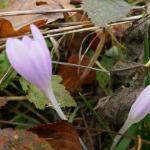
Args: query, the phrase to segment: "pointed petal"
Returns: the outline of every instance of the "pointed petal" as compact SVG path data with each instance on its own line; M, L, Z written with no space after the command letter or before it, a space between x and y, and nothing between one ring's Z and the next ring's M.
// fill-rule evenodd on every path
M44 47L42 48L48 49L44 38L42 34L38 28L34 25L33 24L30 26L33 37L33 39L39 43Z
M37 68L39 64L41 63L37 64L39 57L37 57L39 55L33 56L36 54L36 50L34 47L34 51L35 53L34 55L30 55L33 54L33 49L30 49L26 46L20 40L16 39L8 39L6 45L6 52L10 62L15 70L27 80L33 84L35 85L42 90L45 90L45 84L42 84L45 83L45 79L43 82L42 78L43 80L43 76L40 74L38 72ZM37 59L35 62L36 57Z
M14 69L26 79L28 80L30 77L30 71L26 69L29 64L30 64L29 62L29 58L28 49L20 40L16 39L8 39L6 43L6 52L10 62Z
M30 46L30 56L32 56L32 62L34 65L34 69L37 71L35 71L37 76L38 76L40 81L42 81L42 83L43 87L48 88L50 84L50 81L52 73L51 71L52 69L52 65L50 60L50 56L49 55L49 59L43 50L40 44L38 43L36 42L38 41L33 41Z
M33 40L29 37L28 36L24 36L22 40L23 43L27 46L29 46Z
M32 32L33 38L36 42L37 40L37 44L38 42L42 47L44 52L47 57L47 60L50 60L50 63L52 63L51 60L50 53L44 38L42 34L38 28L34 25L31 25L30 27ZM52 69L51 71L52 74ZM53 68L49 68L51 69Z
M131 118L132 121L133 119L133 123L136 123L143 119L150 111L150 85L148 85L140 94L136 100L133 104L131 108L129 113L129 117L127 118Z

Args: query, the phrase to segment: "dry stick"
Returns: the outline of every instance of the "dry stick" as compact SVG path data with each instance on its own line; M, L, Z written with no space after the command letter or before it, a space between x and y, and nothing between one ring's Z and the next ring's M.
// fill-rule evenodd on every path
M83 120L84 124L87 130L86 129L87 135L89 137L87 137L89 140L90 144L92 148L91 150L94 150L94 146L93 142L90 131L88 128L88 125L83 112L81 109L81 113Z
M60 13L67 12L76 12L83 11L83 9L81 8L74 8L70 9L59 9L45 10L27 10L17 11L3 12L0 13L0 17L13 16L24 15L39 14L55 13L59 13L62 12Z
M45 38L48 37L53 36L51 37L59 36L67 34L70 34L79 32L92 31L99 29L101 27L85 27L87 28L83 28L69 31L66 32L53 34L45 36Z
M89 69L97 71L104 72L110 74L110 72L106 70L101 69L88 66L81 65L79 64L75 64L64 62L52 61L52 63L64 65L69 66L77 67Z
M67 27L64 27L64 28L49 30L42 33L44 34L53 34L57 33L71 30L78 29L86 27L94 26L93 25L92 23L86 23L88 24L84 24L73 26L69 27L71 26Z
M98 27L85 27L87 28L78 29L64 32L55 34L53 34L45 36L45 38L48 37L53 36L51 37L59 36L67 34L75 33L80 32L90 31L94 31L99 29L99 31L103 29L104 28ZM111 24L105 27L116 25L118 25L124 23L131 23L131 21L122 21L124 22L119 22Z
M27 100L27 97L25 96L2 96L1 98L0 96L0 101L18 101Z
M88 67L90 67L94 65L96 61L99 56L99 55L101 52L105 42L105 38L106 38L105 32L104 32L100 42L97 47L96 50L96 51L89 64L88 63ZM79 84L81 84L83 80L88 74L90 71L89 69L85 69L79 80Z
M137 150L141 150L142 144L142 140L140 135L138 135L138 143Z
M11 74L11 72L13 69L11 65L7 70L6 72L2 77L1 79L0 77L0 86L2 83L8 75L10 72Z
M73 29L74 30L68 29L68 31L64 32L61 31L63 30L67 30L68 27L65 27L60 29L55 29L43 32L41 33L43 33L49 32L50 34L50 35L44 36L45 38L50 37L54 37L68 34L80 32L90 31L94 31L99 29L99 31L103 29L99 27L88 27L76 29L75 30ZM131 23L131 21L124 21L122 22L113 23L109 25L107 26L110 26L117 25L127 23ZM15 36L15 38L20 38L24 36L25 35L21 35L19 36ZM5 41L8 39L6 38L1 38L0 41ZM27 35L31 36L31 34L29 34ZM4 48L4 45L1 47ZM84 25L87 26L87 25L88 24ZM76 28L76 26L73 27ZM56 33L57 30L58 33ZM63 32L61 33L58 32Z
M32 127L36 124L28 124L16 122L10 121L0 120L0 124L5 124L14 125L18 125L30 127ZM0 128L0 130L1 130L1 129Z
M96 34L96 35L92 40L88 46L83 54L82 53L83 45L85 41L86 41L88 37L92 35L99 30L95 30L97 31L94 31L85 36L83 40L82 41L79 51L79 61L80 59L79 65L83 59L83 58L89 49L91 45L92 45L96 38L98 38L98 34ZM100 29L99 29L100 31L102 30Z
M90 131L96 132L96 135L101 133L104 132L102 133L107 133L116 135L120 135L120 136L128 138L132 140L138 141L138 138L136 137L125 134L121 134L117 132L104 129L89 128L88 128ZM141 138L142 143L144 143L150 145L150 141L142 139ZM86 128L84 127L77 127L76 125L76 129L79 130L86 130ZM98 133L99 131L100 133Z
M75 22L71 22L59 23L51 23L44 26L46 27L65 27L70 26L79 25L88 24L92 22L90 21L79 21Z

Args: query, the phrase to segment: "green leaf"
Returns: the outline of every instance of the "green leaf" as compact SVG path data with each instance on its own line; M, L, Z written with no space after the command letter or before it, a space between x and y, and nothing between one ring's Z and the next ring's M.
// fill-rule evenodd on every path
M102 89L107 95L111 95L112 93L112 91L110 85L110 79L111 79L109 75L103 72L101 72L97 71L96 74L96 78L98 82L99 85ZM103 66L107 69L109 69L113 66L114 62L114 59L110 57L108 57L104 55L101 60L100 62L102 65Z
M24 92L27 93L27 98L28 96L29 101L35 104L36 108L43 110L45 109L47 102L48 104L48 100L47 98L39 89L22 78L19 80L21 85ZM62 80L60 76L56 75L53 75L52 78L52 82L51 82L54 93L61 107L75 107L76 105L76 103L70 94L65 88L61 83L60 85L61 80Z
M45 109L46 105L48 102L48 100L46 96L35 86L31 84L30 83L28 94L27 96L30 102L35 104L36 108L43 110Z
M30 84L30 83L26 81L26 80L21 77L20 76L19 81L20 83L23 91L26 93L28 91Z
M76 103L72 96L70 94L65 88L62 84L59 83L63 80L62 79L61 77L57 75L53 75L52 78L52 87L55 95L59 102L61 107L75 107L76 105Z
M9 1L7 0L1 0L0 3L0 8L3 8L7 6Z
M127 13L131 12L130 11L131 6L126 2L123 0L86 0L83 5L84 9L88 14L89 18L91 18L91 19L95 25L100 26L104 26L109 23L111 22L115 22L116 21L122 17L124 17Z

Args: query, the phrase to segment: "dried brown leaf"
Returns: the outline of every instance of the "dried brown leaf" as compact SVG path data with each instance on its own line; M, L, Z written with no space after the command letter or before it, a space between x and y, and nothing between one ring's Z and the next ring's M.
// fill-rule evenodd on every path
M47 140L54 149L55 150L82 150L80 145L79 138L79 137L72 125L70 124L66 121L62 121L58 122L45 125L43 125L29 129L29 131L33 131L32 132L37 134L38 136Z
M62 77L63 78L63 82L61 82L65 85L66 89L70 91L71 92L76 92L80 90L81 88L81 86L84 85L92 83L94 81L96 74L95 76L95 71L91 70L88 75L84 78L82 85L81 84L80 86L79 83L78 84L81 75L83 74L84 70L83 68L73 67L75 66L69 66L61 65L59 69L59 73ZM75 64L79 64L79 56L77 55L73 55L69 57L68 62L68 63ZM85 66L89 66L87 65L89 64L91 59L87 56L84 56L84 57L80 64Z
M49 143L45 141L42 139L41 139L36 135L31 132L26 131L22 130L5 129L4 130L0 130L0 150L6 150L4 149L15 150L54 150Z

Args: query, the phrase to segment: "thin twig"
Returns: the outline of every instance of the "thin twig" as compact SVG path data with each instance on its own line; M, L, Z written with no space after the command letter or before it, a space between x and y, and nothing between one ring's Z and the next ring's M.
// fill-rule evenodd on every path
M24 15L39 14L55 13L59 13L62 12L60 13L67 12L76 12L83 11L83 9L81 8L74 8L70 9L59 9L45 10L27 10L17 11L3 12L0 13L0 17L13 16Z
M130 136L125 134L121 134L117 132L108 130L107 129L103 129L99 128L100 129L94 128L87 128L90 130L97 133L96 134L96 135L102 133L107 133L117 135L122 135L120 136L125 137L135 141L138 141L138 138L134 136ZM84 127L80 127L76 126L75 128L78 130L84 130L85 132L86 128ZM150 145L150 141L142 139L141 140L142 142L146 144Z
M85 68L97 71L109 73L107 74L111 73L110 72L106 70L96 68L82 65L78 64L75 64L64 62L52 61L52 63L64 65L76 67Z
M64 28L49 30L42 33L45 34L53 34L61 32L63 32L71 30L80 29L81 28L93 26L93 24L92 23L88 23L86 24L82 24L73 26L65 27Z
M6 72L2 77L1 79L0 77L0 84L2 84L2 83L8 75L13 69L11 65L7 70Z
M21 126L32 127L36 125L34 124L28 124L17 122L10 121L0 120L0 124L6 124L13 125L17 125Z
M92 23L91 21L76 21L74 22L69 22L55 23L51 23L44 26L46 27L64 27L71 26L80 25Z
M3 96L1 97L0 98L0 102L1 100L6 101L18 101L27 100L27 97L25 96Z
M89 137L87 137L89 140L91 147L91 148L89 149L94 150L94 146L93 142L90 131L88 129L88 125L83 112L81 109L81 113L84 123L84 124L87 130L86 129L87 135Z

